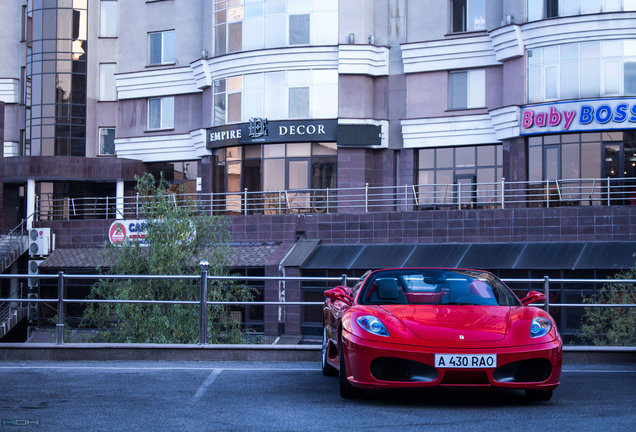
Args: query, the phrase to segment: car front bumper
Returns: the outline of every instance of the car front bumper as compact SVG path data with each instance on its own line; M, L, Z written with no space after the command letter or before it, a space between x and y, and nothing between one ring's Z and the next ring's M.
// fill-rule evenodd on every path
M559 340L538 344L509 347L485 347L476 349L457 349L425 347L377 342L361 338L347 332L342 333L346 361L347 379L356 387L369 389L448 386L490 386L504 388L551 390L559 386L562 364L562 344ZM497 368L435 368L435 354L497 354Z

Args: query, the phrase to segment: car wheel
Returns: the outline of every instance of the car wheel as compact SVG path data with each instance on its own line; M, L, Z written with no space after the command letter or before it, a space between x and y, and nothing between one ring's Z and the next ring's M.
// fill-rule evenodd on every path
M327 359L328 350L328 346L326 334L326 330L327 329L323 328L322 349L322 358L321 362L322 370L323 375L328 376L337 376L337 371L335 368L328 364Z
M347 399L351 399L359 397L362 395L362 390L354 387L350 383L347 378L346 368L343 345L341 340L340 347L340 358L339 381L339 388L341 397Z
M525 390L526 399L532 401L546 401L550 400L553 394L553 390Z

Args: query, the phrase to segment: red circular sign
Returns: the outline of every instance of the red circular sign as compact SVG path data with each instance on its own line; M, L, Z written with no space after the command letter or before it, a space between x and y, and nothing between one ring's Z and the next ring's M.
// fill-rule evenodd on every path
M126 229L123 223L119 222L113 222L109 230L109 238L111 243L117 245L121 245L125 241L126 237Z

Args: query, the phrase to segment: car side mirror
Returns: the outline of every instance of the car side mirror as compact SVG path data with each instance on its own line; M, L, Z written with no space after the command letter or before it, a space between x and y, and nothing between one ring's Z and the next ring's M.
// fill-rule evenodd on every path
M529 305L529 304L543 301L547 300L545 294L535 291L531 291L529 292L528 292L527 296L522 299L521 300L522 305L525 306Z
M351 306L353 302L353 298L348 294L342 286L338 286L338 287L331 289L325 291L324 293L325 297L337 301L341 301L350 306Z

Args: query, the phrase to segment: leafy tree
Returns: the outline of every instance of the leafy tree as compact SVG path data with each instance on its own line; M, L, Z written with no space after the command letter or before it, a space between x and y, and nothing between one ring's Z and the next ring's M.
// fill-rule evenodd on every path
M582 339L594 345L627 346L636 346L636 309L627 307L587 307L584 312L582 330ZM596 293L592 297L584 299L584 303L595 304L636 304L636 285L632 283L607 283ZM636 279L636 268L631 270L620 272L614 275L612 279Z
M194 200L177 206L174 195L167 193L168 184L162 177L157 183L151 173L136 178L138 191L143 200L141 209L147 223L147 245L142 245L136 241L127 240L120 246L104 245L104 261L108 267L100 269L106 275L199 275L199 258L205 257L210 263L209 275L227 275L227 267L230 254L228 220L222 217L211 217L198 210ZM107 342L166 343L197 343L199 336L199 305L157 304L91 303L86 309L82 320L84 325L101 329L93 339ZM200 301L200 280L168 279L112 279L104 278L92 286L89 298L96 299L159 300ZM230 319L222 306L208 307L208 342L213 343L239 343L244 341L246 336L238 323ZM208 287L208 301L237 301L250 300L253 294L245 286L230 282L210 281Z

